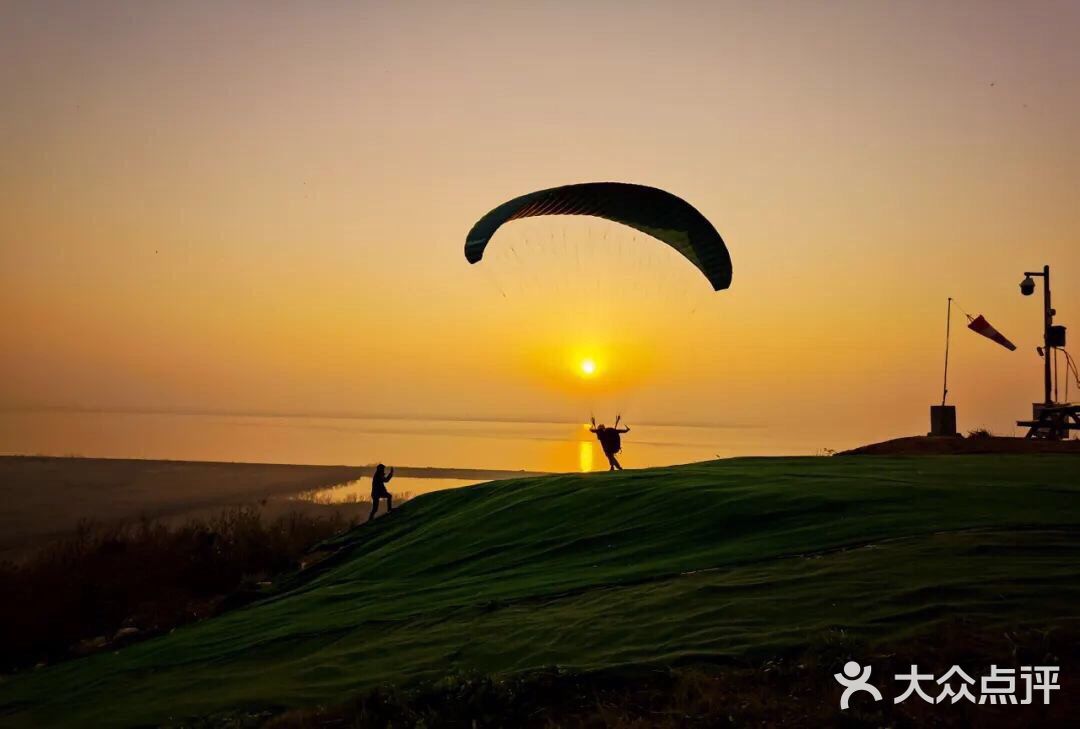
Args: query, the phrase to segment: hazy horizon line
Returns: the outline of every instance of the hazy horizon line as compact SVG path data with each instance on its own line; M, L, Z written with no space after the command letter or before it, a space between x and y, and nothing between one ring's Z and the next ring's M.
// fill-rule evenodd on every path
M286 418L309 418L351 420L377 420L467 422L484 423L580 424L584 421L545 415L526 416L442 415L415 413L368 413L344 411L268 411L236 409L139 407L108 407L77 405L0 405L0 413L63 413L86 414L150 415ZM764 428L764 424L697 420L684 421L672 420L644 420L635 422L640 425L658 427L723 428Z

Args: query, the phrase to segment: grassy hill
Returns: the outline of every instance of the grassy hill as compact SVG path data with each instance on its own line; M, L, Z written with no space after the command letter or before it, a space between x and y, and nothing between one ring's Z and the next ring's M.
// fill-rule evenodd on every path
M563 475L493 483L420 496L390 516L338 538L334 557L292 578L260 602L131 647L5 678L0 685L0 717L5 725L144 725L233 712L339 703L358 691L386 684L408 684L464 670L506 675L554 665L577 671L708 662L764 660L836 641L883 642L922 637L958 620L983 629L1075 627L1080 594L1080 471L1073 456L896 457L738 459L616 474Z

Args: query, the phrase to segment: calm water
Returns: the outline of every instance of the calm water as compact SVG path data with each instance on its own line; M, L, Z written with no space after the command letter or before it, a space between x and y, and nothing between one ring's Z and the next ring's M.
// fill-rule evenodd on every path
M396 504L407 498L418 496L429 492L461 487L484 482L476 480L430 478L412 478L395 476L389 485L389 489L393 494ZM366 501L370 499L371 489L371 478L365 478L336 486L297 494L294 498L310 500L322 503L342 503Z
M396 465L550 471L591 471L606 468L606 462L594 438L582 424L567 423L348 418L8 411L0 413L0 453L312 464L362 465L379 461ZM790 444L778 452L774 435L762 427L703 427L630 423L634 431L626 436L620 460L627 468L683 463L741 455L812 454L822 447L820 443Z

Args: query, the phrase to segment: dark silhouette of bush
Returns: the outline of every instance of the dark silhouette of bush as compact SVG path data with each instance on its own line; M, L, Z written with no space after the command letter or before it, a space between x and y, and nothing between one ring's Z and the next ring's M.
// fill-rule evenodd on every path
M24 561L0 563L0 644L4 645L2 670L8 671L131 642L220 612L225 605L246 602L274 575L295 569L312 546L352 525L341 509L323 506L316 514L307 506L270 518L258 507L235 507L208 519L194 519L176 526L150 518L115 526L83 521L73 534L47 545Z

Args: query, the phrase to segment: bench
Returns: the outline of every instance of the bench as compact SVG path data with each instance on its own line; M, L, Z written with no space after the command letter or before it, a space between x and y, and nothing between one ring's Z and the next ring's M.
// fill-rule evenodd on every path
M1024 438L1068 439L1071 431L1080 431L1080 405L1066 404L1068 405L1048 405L1041 408L1034 419L1017 421L1017 425L1030 428Z

